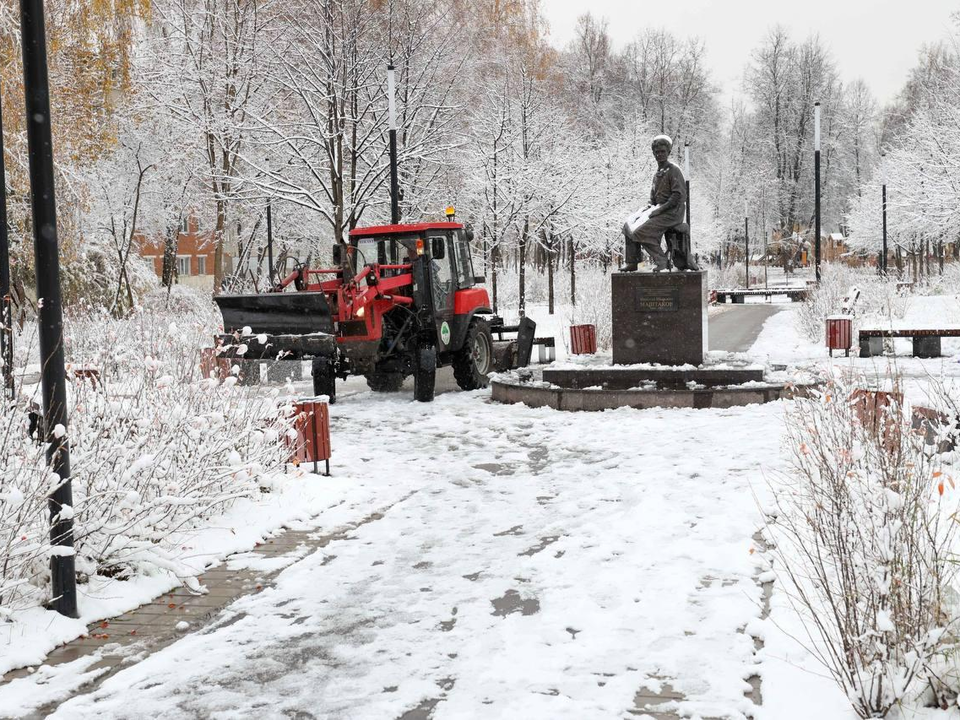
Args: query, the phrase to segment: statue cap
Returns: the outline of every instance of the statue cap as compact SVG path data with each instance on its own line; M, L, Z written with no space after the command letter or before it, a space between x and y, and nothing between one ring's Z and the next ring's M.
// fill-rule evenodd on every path
M672 150L673 143L672 139L667 135L663 134L659 134L652 139L651 144L651 148L659 142L666 142Z

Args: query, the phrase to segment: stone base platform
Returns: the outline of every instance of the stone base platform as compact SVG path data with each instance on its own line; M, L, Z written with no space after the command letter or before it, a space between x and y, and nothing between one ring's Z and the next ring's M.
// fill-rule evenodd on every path
M692 382L695 386L712 387L737 385L764 381L764 371L760 368L718 368L702 367L693 369L663 368L613 367L570 369L545 368L542 372L543 381L567 389L599 388L605 390L650 389L651 384L661 389L690 389Z
M718 369L643 369L604 367L567 370L545 368L540 378L528 369L498 374L491 382L493 401L505 403L521 403L531 407L546 407L567 411L596 411L626 407L638 409L658 408L725 408L770 402L804 395L816 385L770 382L764 381L762 369Z

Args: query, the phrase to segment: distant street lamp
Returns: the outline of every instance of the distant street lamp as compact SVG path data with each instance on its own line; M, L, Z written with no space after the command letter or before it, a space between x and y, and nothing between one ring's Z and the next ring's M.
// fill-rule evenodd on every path
M750 289L750 264L749 241L749 219L746 206L745 207L745 258L746 280L746 289Z
M815 276L818 284L821 279L821 187L820 180L821 126L821 111L820 102L815 102L815 132L814 136L815 164Z
M51 518L51 544L54 549L51 558L52 609L67 617L78 618L72 512L72 496L64 358L62 305L60 283L53 158L45 32L42 0L20 0L25 102L39 319L39 346L41 366L43 428L48 466L60 480L47 501Z
M885 157L885 153L881 153L881 164L880 168L882 187L882 246L881 271L883 276L887 277L888 250L887 243L887 183Z
M391 189L391 223L397 225L400 221L400 216L397 147L397 125L395 101L395 69L392 62L388 66L387 72L388 84L388 122Z

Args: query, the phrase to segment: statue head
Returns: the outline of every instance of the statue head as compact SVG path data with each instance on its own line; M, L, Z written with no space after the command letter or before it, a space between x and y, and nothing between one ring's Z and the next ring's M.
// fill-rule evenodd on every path
M662 134L653 138L651 145L653 154L657 161L661 165L666 162L672 149L672 141L669 136Z

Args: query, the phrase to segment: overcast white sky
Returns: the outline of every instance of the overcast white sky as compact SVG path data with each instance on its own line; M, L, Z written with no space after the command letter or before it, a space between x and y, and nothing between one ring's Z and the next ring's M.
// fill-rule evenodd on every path
M796 40L816 32L832 51L844 82L863 77L881 103L891 101L902 85L921 45L944 38L951 23L950 13L960 10L960 0L659 0L542 0L542 9L548 21L553 44L561 48L572 39L577 17L587 11L609 20L609 30L616 48L621 47L645 27L663 27L680 36L699 36L705 40L713 79L721 86L726 99L738 94L743 71L753 48L757 46L769 28L778 23L788 28ZM662 14L654 10L661 2L665 10Z

